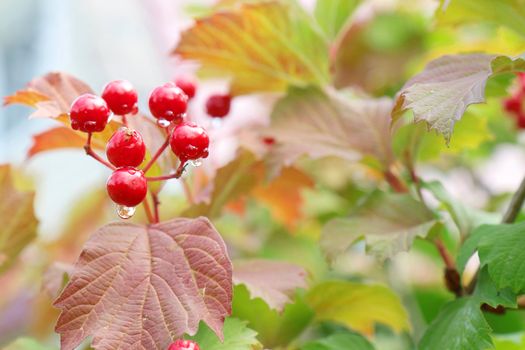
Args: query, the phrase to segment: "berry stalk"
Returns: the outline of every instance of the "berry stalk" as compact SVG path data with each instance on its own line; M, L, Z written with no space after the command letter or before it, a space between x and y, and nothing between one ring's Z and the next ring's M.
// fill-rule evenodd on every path
M175 173L167 175L160 176L154 177L146 177L147 182L148 181L162 181L172 179L177 179L181 177L185 169L187 164L185 161L181 161Z
M105 166L112 170L116 169L117 168L102 158L93 150L91 146L92 134L93 133L89 132L86 144L84 147L84 149L87 155L90 156Z
M156 161L161 155L168 146L170 142L170 138L169 133L165 141L161 146L156 152L150 160L145 166L143 169L143 172L146 173L153 165Z

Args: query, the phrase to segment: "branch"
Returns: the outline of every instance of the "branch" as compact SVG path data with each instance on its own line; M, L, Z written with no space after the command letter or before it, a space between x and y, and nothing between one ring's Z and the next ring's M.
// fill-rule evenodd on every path
M169 144L169 136L168 134L165 141L153 156L148 163L144 166L143 171L145 174L151 168L156 161L161 155L168 146Z
M158 223L160 221L159 208L160 202L157 194L153 192L151 192L152 199L154 207L154 218L156 223Z
M518 215L522 207L525 200L525 176L522 180L518 189L514 194L512 198L509 206L503 217L502 223L513 223Z
M92 137L92 133L88 133L88 137L85 147L84 145L84 149L87 155L90 156L96 160L100 163L112 170L116 170L116 167L102 158L92 149L91 144Z

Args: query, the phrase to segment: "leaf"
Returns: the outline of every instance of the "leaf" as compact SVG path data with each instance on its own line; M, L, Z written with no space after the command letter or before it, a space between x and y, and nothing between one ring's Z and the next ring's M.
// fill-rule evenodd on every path
M399 299L391 290L386 287L378 285L369 285L343 281L333 281L329 282L324 282L314 287L307 295L307 301L314 310L316 314L316 319L320 321L333 321L338 322L352 329L365 334L372 334L374 331L374 325L379 323L386 325L399 332L410 328L407 314L402 305Z
M474 292L474 296L478 298L482 303L485 303L495 308L500 305L509 308L517 308L517 298L516 294L512 292L509 288L505 288L501 290L496 287L490 277L486 268L483 268L479 273L475 291Z
M456 264L458 271L463 272L470 258L477 250L480 241L486 236L490 235L495 230L493 225L482 225L473 230L472 232L461 246L458 255L457 259Z
M86 143L86 137L66 127L55 127L33 136L33 143L28 151L27 156L30 158L39 153L43 152L68 148L83 148ZM98 143L94 148L100 149Z
M359 334L347 333L340 333L331 335L325 338L310 342L301 347L301 350L339 350L343 349L360 350L374 350L374 348L370 342L365 338Z
M513 30L520 35L525 36L525 15L524 4L522 0L501 0L496 2L491 0L460 0L444 1L442 0L440 8L436 12L436 16L438 24L443 25L451 25L464 24L470 22L479 22L484 21L493 23L501 26L505 26Z
M42 287L47 294L53 299L57 298L69 280L71 275L74 270L73 265L67 263L57 262L53 262L47 269L44 273L42 279Z
M285 262L255 259L238 262L235 266L233 276L233 280L235 284L244 284L248 290L252 298L260 298L266 302L270 308L282 312L286 304L289 303L297 288L307 288L306 280L307 274L305 270L299 266Z
M500 215L486 212L473 208L468 207L453 197L448 193L440 182L434 181L432 182L424 183L423 187L431 192L436 197L450 214L452 219L456 225L462 237L468 237L472 230L482 224L494 224L501 221ZM459 269L462 271L465 265Z
M207 74L222 76L228 75L232 77L231 84L231 94L236 95L265 91L285 91L288 86L305 86L311 84L326 84L329 80L328 55L328 45L313 28L309 18L296 4L277 1L268 1L260 3L239 5L233 9L218 12L211 16L197 20L193 27L182 33L180 41L173 53L185 59L199 61Z
M407 194L384 193L376 191L365 200L349 218L337 218L328 222L323 229L320 242L322 248L329 258L333 259L339 255L344 253L357 241L363 238L366 243L367 252L382 260L390 257L402 251L408 251L412 245L413 240L417 237L426 237L429 232L436 222L431 211Z
M488 349L493 347L490 335L491 330L480 309L480 304L477 299L470 297L464 297L448 303L442 310L438 316L429 326L419 344L418 350L442 350L444 349L457 350Z
M224 342L221 342L213 332L208 327L201 327L196 335L190 338L198 343L200 348L204 350L258 350L263 348L257 339L257 332L254 331L247 327L247 323L236 318L226 318L224 325Z
M232 283L232 267L222 238L206 218L192 219L175 219L167 222L146 226L118 223L110 224L96 231L85 245L69 282L54 304L62 311L55 330L61 335L62 350L73 350L86 337L93 336L92 346L98 350L126 347L137 349L165 349L172 339L187 333L191 335L197 331L199 321L203 321L222 339L222 329L224 318L231 313Z
M22 250L36 238L37 232L38 221L34 213L34 191L28 191L22 190L15 186L14 179L15 174L9 165L0 165L0 226L2 229L0 231L0 274L6 271L15 261Z
M350 18L354 11L360 3L360 0L317 0L314 12L314 16L326 35L328 39L333 40L337 38L341 31L349 21Z
M330 90L325 92L315 88L291 90L288 95L279 101L275 107L272 116L272 124L267 132L277 140L271 160L280 165L290 166L300 155L307 155L312 158L335 156L350 161L359 161L365 156L374 156L386 169L392 160L390 125L390 111L393 104L389 98L375 99L363 99L351 98L345 94Z
M312 179L302 171L292 167L288 167L283 169L279 175L268 183L261 183L252 190L251 196L269 209L273 218L281 222L292 230L302 216L301 205L303 202L302 190L315 187ZM261 173L265 172L261 165L261 168Z
M483 226L483 229L489 232L481 237L478 244L478 250L481 266L487 266L490 277L494 282L497 288L502 289L509 287L515 293L525 290L525 264L523 264L525 257L525 222L514 224L492 225Z
M26 89L17 91L14 95L5 97L4 101L5 105L15 104L22 104L38 109L29 118L44 117L48 117L53 118L64 117L69 111L71 104L75 98L84 93L94 93L88 85L76 78L68 74L60 72L51 72L41 77L35 78L27 85Z
M513 60L508 57L482 54L461 54L444 56L430 62L423 71L408 81L399 93L396 105L393 111L394 120L398 119L405 110L412 108L416 122L425 121L430 129L433 129L444 136L447 144L450 140L454 127L455 122L460 120L469 104L481 103L485 101L485 88L488 78L494 74L514 71L525 70L525 61L520 58Z
M52 350L55 348L51 347L45 346L35 340L36 339L29 338L23 337L25 338L19 338L14 341L5 347L1 348L4 350Z

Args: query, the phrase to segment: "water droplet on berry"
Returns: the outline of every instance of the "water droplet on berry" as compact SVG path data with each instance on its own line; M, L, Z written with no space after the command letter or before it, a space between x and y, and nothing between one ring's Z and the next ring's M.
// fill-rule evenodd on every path
M170 121L169 121L165 119L161 118L157 120L157 124L161 127L165 128L169 126L170 125Z
M124 219L128 219L132 217L135 213L136 209L135 207L129 207L120 205L118 206L117 207L117 213L120 218Z
M202 161L201 159L197 159L196 160L192 160L191 159L190 164L195 167L200 167L202 165Z

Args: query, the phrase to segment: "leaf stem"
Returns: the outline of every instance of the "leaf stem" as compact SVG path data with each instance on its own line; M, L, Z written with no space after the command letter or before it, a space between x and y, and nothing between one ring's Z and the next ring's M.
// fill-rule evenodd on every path
M185 169L187 164L186 161L181 161L175 173L167 175L158 176L156 177L146 177L147 181L162 181L172 179L176 179L181 177Z
M525 176L522 180L518 189L514 194L512 198L508 208L503 217L502 223L513 223L516 219L522 207L525 200Z
M393 172L389 169L384 172L385 179L389 184L395 192L401 193L405 193L408 192L408 189L404 183L400 180L398 176L393 173Z
M153 156L148 163L144 166L143 171L145 174L149 170L160 156L168 146L169 144L169 136L168 134L165 141Z
M91 145L92 137L92 133L88 133L88 136L86 144L84 147L84 149L87 155L90 156L96 160L100 163L112 170L114 170L117 168L105 160L101 157L92 149Z

